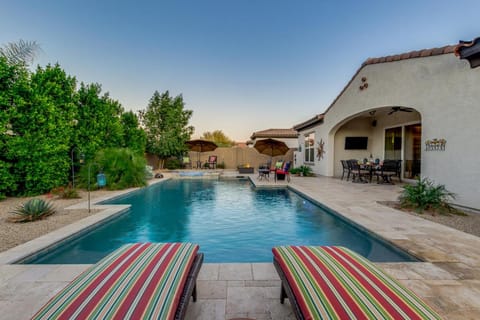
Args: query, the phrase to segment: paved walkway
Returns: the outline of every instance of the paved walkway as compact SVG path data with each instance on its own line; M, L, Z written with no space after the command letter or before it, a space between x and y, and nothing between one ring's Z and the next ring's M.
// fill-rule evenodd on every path
M356 184L325 177L309 178L292 177L289 187L329 207L358 225L375 233L418 257L425 262L405 263L377 263L385 270L415 292L446 319L477 319L480 312L480 238L380 205L376 201L396 200L400 190L398 186L370 184ZM229 319L243 317L258 319L294 319L288 302L283 305L279 304L280 282L271 263L254 264L205 264L201 268L198 284L198 301L189 305L187 319ZM89 265L14 265L2 264L0 268L0 319L27 319L57 292ZM273 181L259 181L256 175L252 175L252 180L260 186L276 185ZM286 182L278 182L276 186L284 185Z

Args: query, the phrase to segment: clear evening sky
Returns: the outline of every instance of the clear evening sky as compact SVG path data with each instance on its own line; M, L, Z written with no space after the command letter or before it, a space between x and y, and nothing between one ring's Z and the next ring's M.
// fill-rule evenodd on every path
M97 82L128 110L145 109L154 91L169 90L172 95L183 94L187 109L193 110L192 125L196 127L195 138L206 131L221 130L228 136L238 141L246 141L253 132L270 128L289 128L310 118L326 109L366 59L456 43L460 40L471 40L480 35L479 13L480 1L433 1L292 1L231 0L151 1L87 1L13 0L0 2L0 45L21 39L38 41L43 51L33 64L44 65L58 62L67 73L86 83Z

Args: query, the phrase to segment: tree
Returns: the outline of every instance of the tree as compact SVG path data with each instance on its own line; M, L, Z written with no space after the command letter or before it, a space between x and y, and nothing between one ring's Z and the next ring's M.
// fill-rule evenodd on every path
M24 102L16 104L11 114L11 123L13 134L9 148L10 156L16 159L15 170L17 174L18 194L33 195L49 191L53 188L67 183L70 170L70 154L71 139L74 130L73 123L76 107L73 101L76 85L76 79L68 75L57 65L53 66L49 65L44 68L38 67L35 73L31 74L29 94L24 96Z
M229 138L220 130L216 130L212 132L207 131L202 134L201 139L212 141L216 143L218 147L230 147L236 144L235 143L235 142Z
M92 159L98 150L109 147L119 147L123 145L123 133L120 120L123 110L121 104L117 101L110 98L108 93L101 95L101 86L98 84L91 84L87 85L82 82L78 93L78 97L77 101L78 107L78 121L75 140L75 145L80 147L87 159Z
M137 115L131 111L122 114L120 119L122 127L123 133L123 146L130 149L135 152L143 155L145 151L146 145L146 135L143 129L139 128L139 121Z
M39 45L34 41L25 41L20 39L18 42L11 42L4 45L0 48L0 57L4 57L8 62L10 64L15 64L24 63L26 64L31 63L41 49Z
M181 95L171 98L168 91L161 94L157 91L155 91L146 110L140 112L140 117L147 135L147 152L158 156L161 160L160 167L163 167L163 163L166 158L173 156L179 156L186 151L185 142L189 140L195 128L187 125L193 113L191 110L184 110L185 104Z
M18 178L14 171L14 166L17 162L15 150L10 149L16 134L12 125L12 119L16 112L17 108L25 104L28 99L30 87L28 71L24 66L9 64L6 58L0 57L0 200L16 192Z

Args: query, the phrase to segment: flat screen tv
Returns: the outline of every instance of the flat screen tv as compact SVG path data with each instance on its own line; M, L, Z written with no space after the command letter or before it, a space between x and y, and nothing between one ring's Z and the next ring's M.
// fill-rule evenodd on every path
M345 150L365 150L367 149L368 141L368 137L346 137L345 140Z

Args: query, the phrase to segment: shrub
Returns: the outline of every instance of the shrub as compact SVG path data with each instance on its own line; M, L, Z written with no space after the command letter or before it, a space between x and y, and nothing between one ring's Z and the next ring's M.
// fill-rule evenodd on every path
M220 169L225 169L225 164L222 160L222 162L217 164L217 168Z
M124 189L132 187L139 187L147 185L145 171L146 161L143 155L134 152L127 148L110 148L99 151L93 160L81 167L80 175L82 182L82 186L87 186L88 182L88 169L90 166L90 182L93 188L99 187L96 184L96 177L99 172L103 172L105 175L107 184L106 187L111 190L115 190Z
M81 198L78 193L76 189L70 187L66 187L63 192L60 196L65 199L70 199Z
M50 193L64 199L69 199L80 198L80 197L76 189L72 188L70 185L67 187L60 187L52 189Z
M49 203L42 199L32 199L24 203L11 212L19 216L12 219L15 222L27 222L42 219L46 217L55 213L56 211L51 203Z
M310 166L307 166L303 165L298 168L298 169L300 173L304 176L311 176L312 174L312 170Z
M418 179L415 185L407 185L403 186L403 191L399 198L401 207L406 208L412 208L421 213L426 210L430 210L442 213L448 212L460 214L459 211L449 205L448 200L455 199L455 195L447 190L444 185L435 185L433 181L430 181L428 178Z
M168 158L170 159L166 159L165 162L164 167L169 170L174 170L179 169L182 167L181 162L179 159L175 158Z
M298 174L300 172L300 168L298 167L294 168L292 168L289 170L290 174Z

